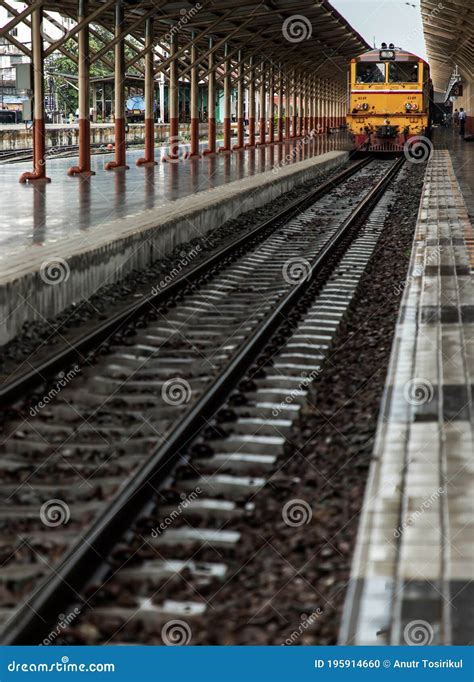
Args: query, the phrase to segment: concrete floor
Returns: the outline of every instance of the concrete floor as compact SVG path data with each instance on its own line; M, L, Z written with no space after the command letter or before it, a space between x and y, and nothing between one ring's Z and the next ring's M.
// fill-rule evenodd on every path
M474 223L474 141L468 142L464 141L459 134L457 129L449 129L439 128L434 130L433 142L436 149L449 149L455 173L466 203L471 223Z
M126 155L130 170L105 172L104 166L114 155L106 154L92 157L92 168L98 173L89 180L67 177L66 170L77 161L73 158L47 160L47 174L52 180L51 184L22 185L17 181L22 171L31 169L31 161L0 166L0 261L5 261L11 255L28 246L51 244L64 237L116 218L132 217L141 210L163 206L174 200L272 169L279 165L288 165L333 150L350 149L350 141L346 134L340 133L329 136L320 136L306 143L299 141L220 156L192 161L183 159L173 163L161 163L161 156L167 152L165 147L156 149L156 158L159 162L155 167L139 168L135 166L136 159L143 155L143 151L135 149Z

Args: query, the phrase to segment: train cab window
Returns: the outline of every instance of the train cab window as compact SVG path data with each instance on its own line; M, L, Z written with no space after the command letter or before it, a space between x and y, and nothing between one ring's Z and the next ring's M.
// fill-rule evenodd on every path
M385 63L363 62L356 63L356 83L381 83L385 82Z
M394 62L389 64L389 83L411 83L418 82L418 64L411 62Z

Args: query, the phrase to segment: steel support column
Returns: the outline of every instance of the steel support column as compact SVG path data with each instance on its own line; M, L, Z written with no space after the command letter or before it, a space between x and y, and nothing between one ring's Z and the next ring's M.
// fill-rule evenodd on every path
M290 100L291 84L290 78L287 72L285 82L285 137L288 141L291 137L291 104Z
M278 105L277 118L278 116L278 133L277 142L280 143L283 141L284 135L284 128L283 107L284 85L284 80L283 73L280 66L279 82Z
M264 62L261 63L260 80L259 103L259 138L258 145L261 146L266 144L266 95L265 72L265 66Z
M231 145L231 95L232 89L230 71L230 63L228 46L227 43L224 47L224 69L226 74L223 80L224 90L223 94L224 104L224 115L223 146L219 148L219 153L231 153L232 150Z
M304 122L305 134L309 136L310 130L310 82L308 74L305 79L305 91L304 95L305 103L305 117Z
M172 57L169 67L169 96L168 100L169 120L168 154L162 158L164 162L171 161L175 161L179 159L179 93L178 70L178 60L176 55L178 50L178 44L176 34L172 30L170 38L170 57Z
M269 125L269 132L268 143L273 145L274 141L274 71L273 66L270 68L269 81L269 111L268 115Z
M44 64L42 28L43 13L42 6L38 5L32 11L32 21L31 25L32 45L33 79L34 98L33 105L34 109L33 114L33 172L26 172L21 175L19 181L22 183L35 181L48 182L51 180L46 177L45 154L45 133L44 110Z
M92 122L96 123L97 121L97 84L93 82L92 91Z
M208 147L203 151L203 155L216 155L216 106L215 73L214 55L213 46L213 39L210 37L209 42L208 69L209 71L208 78Z
M303 129L304 127L304 96L303 98L304 82L303 78L300 74L299 78L299 82L298 105L298 130L297 134L300 138L304 133Z
M114 100L115 134L115 160L107 163L105 166L105 170L123 169L127 169L126 160L126 127L125 104L125 91L124 84L125 70L124 39L124 11L123 0L117 0L115 11L115 37L120 37L115 46Z
M155 158L155 140L154 111L154 94L155 88L154 73L153 52L152 48L153 44L153 18L149 17L146 21L145 26L145 47L149 50L145 56L145 83L144 87L145 91L145 150L144 157L140 158L136 161L136 165L139 166L147 164L152 165L156 165Z
M249 141L246 147L251 148L255 147L255 111L256 107L255 96L255 72L253 66L253 56L250 59L249 83L248 92L248 105L249 109L248 113L249 123Z
M242 60L242 54L240 50L238 53L238 63L239 61L238 74L237 99L237 144L232 148L235 150L239 150L244 148L244 96L245 92L244 83L244 64Z
M190 126L190 135L191 139L190 146L190 152L186 156L187 158L196 159L201 157L199 150L199 117L198 94L198 66L196 65L197 57L197 49L195 44L193 42L190 52L191 63L192 67L190 73L191 84L190 93L190 113L191 117ZM195 38L195 32L192 35L193 41Z
M297 94L298 86L296 72L294 69L293 74L293 84L292 107L292 132L291 137L293 138L297 137L298 131L297 132L298 114L298 98Z
M79 112L79 162L78 166L73 166L69 168L68 173L71 176L79 174L88 176L96 174L91 170L90 163L91 159L89 99L90 81L89 42L89 29L88 24L85 24L78 34L78 55L79 59L78 68L78 78L79 94L78 98ZM88 15L88 4L87 0L78 0L78 22L80 22Z

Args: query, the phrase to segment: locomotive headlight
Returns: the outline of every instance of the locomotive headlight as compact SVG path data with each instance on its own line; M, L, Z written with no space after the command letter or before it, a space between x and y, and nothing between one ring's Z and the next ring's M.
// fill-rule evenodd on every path
M367 103L363 103L362 105L362 109L366 111L369 109L369 104Z
M380 50L379 55L381 60L394 60L395 58L395 51L392 49L384 49Z
M414 102L411 106L412 111L413 110L417 110L418 109L418 105L415 103Z
M407 102L405 105L405 107L406 111L410 111L412 107L411 103Z

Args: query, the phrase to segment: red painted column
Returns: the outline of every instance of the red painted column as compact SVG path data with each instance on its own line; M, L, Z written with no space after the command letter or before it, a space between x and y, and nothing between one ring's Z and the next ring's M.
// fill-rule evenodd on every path
M253 56L250 59L250 73L248 93L249 119L249 141L245 148L251 148L255 147L255 72L253 66Z
M303 101L304 103L303 94L303 80L300 75L299 82L299 86L298 109L298 130L297 134L300 138L304 133L304 108Z
M238 55L239 66L238 69L237 104L237 144L233 146L233 150L240 150L244 148L244 79L243 81L244 73L244 65L242 59L242 54L239 50Z
M274 70L271 66L270 73L270 78L269 85L270 83L269 102L269 113L268 117L269 121L269 130L268 143L273 145L274 141L274 93Z
M215 74L214 53L211 51L208 58L208 128L208 147L203 151L203 155L209 156L215 156L216 152L216 134L215 105ZM209 49L213 50L213 39L209 38Z
M33 86L34 92L33 131L33 172L26 172L21 175L19 179L20 183L33 182L31 181L50 182L50 179L46 177L45 150L44 96L44 69L42 27L42 7L38 5L32 12L32 25L31 29L32 37Z
M79 95L78 99L79 117L79 164L68 169L68 176L80 174L88 176L95 174L90 167L90 125L89 102L89 74L90 70L89 53L89 28L86 24L79 32L78 37L78 77ZM88 6L87 0L79 0L78 5L78 22L80 22L87 16Z
M296 72L294 70L293 75L293 84L292 107L292 130L291 137L293 138L297 137L298 112L297 114L298 104L297 89L298 89L296 76Z
M149 50L145 57L145 122L145 150L144 157L140 158L136 161L136 166L149 165L156 165L155 158L155 145L154 106L154 77L153 54L152 50L153 44L153 18L147 18L145 28L145 47Z
M170 43L170 56L172 59L169 66L169 96L168 100L169 118L169 124L168 153L163 158L163 162L175 162L179 160L179 93L178 70L178 66L176 54L178 50L178 45L176 32L171 32Z
M190 104L191 121L190 128L190 136L191 140L190 145L190 152L186 154L186 158L196 159L201 158L199 151L199 118L198 95L198 71L196 63L197 57L197 50L194 43L192 44L190 53L191 61L191 68L190 77L191 81ZM191 39L195 40L196 36L194 32Z
M230 63L228 56L228 46L225 44L224 72L225 70L224 80L224 92L223 96L224 102L224 117L223 146L218 149L219 153L232 153L231 142L231 86Z
M266 144L266 97L265 76L266 78L265 69L265 65L263 61L261 65L260 76L261 81L260 84L259 107L259 140L258 145L261 146Z
M126 162L126 132L125 99L124 83L125 71L124 40L124 15L123 0L117 0L115 15L115 37L120 37L115 46L114 100L115 131L114 129L115 143L115 160L107 163L105 166L105 170L128 169Z
M278 133L277 142L282 144L284 137L284 129L283 106L284 84L283 72L281 70L281 64L280 67L279 83L278 104Z

